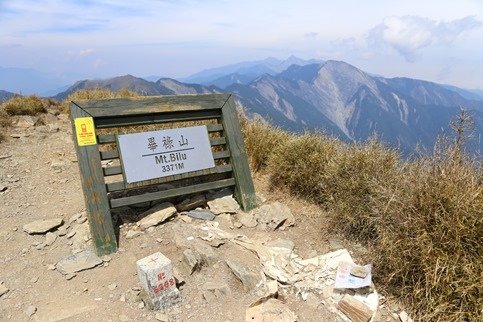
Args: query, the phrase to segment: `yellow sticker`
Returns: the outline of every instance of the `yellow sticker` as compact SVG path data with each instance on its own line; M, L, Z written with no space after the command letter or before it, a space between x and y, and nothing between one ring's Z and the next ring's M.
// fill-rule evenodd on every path
M80 118L75 118L75 127L78 145L81 146L93 145L97 143L96 138L93 119L92 117L84 117Z

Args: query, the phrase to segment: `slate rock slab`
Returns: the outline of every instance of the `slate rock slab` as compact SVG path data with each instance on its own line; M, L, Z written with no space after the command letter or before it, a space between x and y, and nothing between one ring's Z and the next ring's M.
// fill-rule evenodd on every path
M193 210L192 210L187 213L188 216L197 219L207 220L211 221L215 219L215 214L212 212L208 210L204 210L197 209Z
M55 218L53 219L44 219L35 221L30 223L23 226L23 230L29 234L43 234L60 226L64 223L62 218Z
M255 273L241 263L237 261L231 260L226 260L226 263L233 273L242 283L244 285L245 291L249 291L255 288L260 279L260 277Z
M72 274L81 271L93 268L103 263L102 259L97 256L96 254L89 250L85 250L78 253L71 255L65 257L56 264L56 269L61 273L65 275Z

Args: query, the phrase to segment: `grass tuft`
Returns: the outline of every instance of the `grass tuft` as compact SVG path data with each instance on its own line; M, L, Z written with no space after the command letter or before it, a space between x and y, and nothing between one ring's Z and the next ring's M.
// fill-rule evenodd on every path
M16 96L2 103L0 107L2 109L9 115L36 115L47 112L46 106L46 102L34 94L30 96Z
M69 106L71 101L88 99L101 99L122 98L135 97L140 95L128 89L124 88L116 92L110 90L105 88L95 88L93 89L85 89L79 90L69 95L68 98L63 101L61 105L61 111L67 113L69 110Z

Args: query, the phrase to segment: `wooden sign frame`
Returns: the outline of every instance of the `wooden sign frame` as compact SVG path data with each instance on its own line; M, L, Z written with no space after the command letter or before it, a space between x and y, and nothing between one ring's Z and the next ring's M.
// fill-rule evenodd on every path
M117 251L117 244L111 214L111 209L140 203L160 200L228 187L234 187L234 195L244 211L252 210L256 205L255 191L246 155L242 134L232 94L205 94L203 95L185 95L72 101L70 105L70 113L73 130L73 137L77 155L90 230L98 256ZM185 173L127 185L123 180L116 182L106 182L106 177L123 174L121 165L109 167L103 166L101 161L120 159L114 134L95 135L96 140L85 140L76 128L80 120L93 121L95 130L163 123L205 120L215 120L214 124L207 125L208 132L218 134L210 140L212 147L219 147L211 151L217 164L215 168ZM171 188L167 190L141 193L136 195L122 194L132 190L167 183L193 182L198 180L203 182ZM114 149L100 149L104 146L116 145Z

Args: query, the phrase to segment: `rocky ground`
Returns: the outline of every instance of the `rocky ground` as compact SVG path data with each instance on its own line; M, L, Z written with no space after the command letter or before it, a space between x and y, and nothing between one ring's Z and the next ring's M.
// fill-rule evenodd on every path
M113 214L119 233L119 252L99 258L86 252L92 249L76 157L72 140L70 123L65 115L56 116L49 114L43 116L43 125L31 118L22 118L8 133L8 140L0 145L0 315L0 320L22 321L26 320L47 321L243 321L261 321L260 316L265 314L265 321L347 321L336 305L343 295L332 291L335 273L319 262L311 263L303 260L347 248L356 262L366 252L363 248L338 238L327 229L323 212L316 206L299 200L280 190L269 190L268 179L261 175L255 175L255 187L264 205L251 213L242 213L228 200L228 209L216 210L220 206L206 201L210 196L197 196L192 203L213 212L185 213L191 208L190 203L173 208L168 203L157 207L175 209L159 222L150 222L149 209L123 209ZM159 251L172 261L181 301L163 312L150 310L137 276L136 261ZM377 321L405 320L398 306L379 295L379 306L374 316ZM92 264L90 268L76 272L65 257L89 255L77 260L76 265Z

